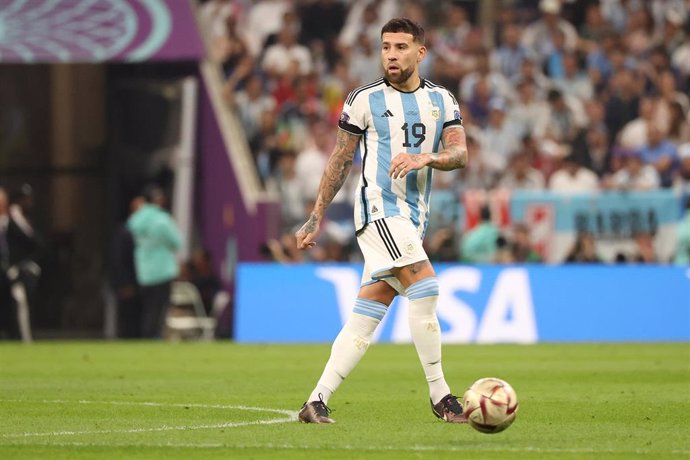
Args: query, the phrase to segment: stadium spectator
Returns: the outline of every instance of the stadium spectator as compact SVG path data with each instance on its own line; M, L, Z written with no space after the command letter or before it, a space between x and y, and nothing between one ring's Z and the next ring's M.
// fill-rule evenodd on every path
M284 150L278 159L277 170L267 179L266 188L280 198L281 203L282 227L283 231L288 232L296 225L302 221L305 215L305 203L302 193L302 188L296 173L296 152L289 150Z
M427 209L430 189L422 194L420 184L427 184L431 169L450 170L461 168L467 163L465 138L459 106L451 93L419 77L419 63L426 55L424 29L408 19L391 19L381 30L381 62L386 78L353 91L344 104L336 144L320 182L318 197L309 218L296 234L298 248L307 249L313 246L327 209L349 174L356 150L368 151L371 159L363 168L359 185L362 194L354 214L358 241L365 259L365 269L354 310L333 343L331 354L321 377L299 412L299 421L310 423L333 423L327 404L330 397L362 358L387 308L398 294L403 293L409 298L409 320L411 334L429 386L429 396L434 415L448 423L466 423L457 397L452 394L443 376L441 361L441 332L435 312L438 295L438 281L422 245L426 216L420 221L416 210ZM435 130L424 135L424 126L439 126ZM411 109L417 105L434 107L430 110ZM416 116L413 126L406 124L409 116ZM402 201L407 202L406 210L398 205ZM402 108L393 101L402 102Z
M226 34L226 19L232 16L237 17L239 4L231 0L209 0L200 6L199 11L199 20L201 25L200 30L208 35L207 39L213 43L218 38L223 38Z
M628 69L622 69L611 76L611 86L613 89L613 93L605 105L606 115L606 124L609 130L610 136L615 139L624 125L634 119L635 115L639 113L639 107L641 90L639 82L634 72Z
M501 73L497 71L493 71L490 66L489 55L488 50L482 48L475 51L474 56L475 66L475 70L464 76L461 82L459 91L461 99L466 101L474 98L475 87L478 81L484 80L489 86L489 93L494 97L510 101L515 99L514 90L510 84L509 80Z
M255 0L251 5L246 15L246 26L245 24L247 46L251 55L257 58L262 54L268 37L279 32L284 25L285 13L291 10L292 6L290 0ZM296 34L300 31L294 31Z
M496 255L498 250L498 239L501 235L500 230L491 220L491 213L488 206L483 206L480 211L480 223L475 227L464 234L461 241L460 254L460 261L467 263L475 263L486 264L495 262Z
M373 43L378 43L380 39L380 30L386 18L394 16L399 6L397 0L355 0L350 6L345 23L338 38L338 45L341 51L346 55L350 49L354 46L359 36L362 34L366 35Z
M466 9L458 2L443 2L443 23L430 33L430 41L434 54L433 72L440 84L447 87L456 88L461 82L463 76L472 71L475 67L474 56L469 54L472 35L479 35L476 29L469 20Z
M297 74L303 76L309 74L312 70L313 66L311 54L307 47L297 43L298 33L289 22L281 27L276 44L268 46L263 57L261 65L263 70L269 75L273 77L280 77L286 74L290 69L291 65L296 65L297 69Z
M656 170L653 166L644 163L639 152L631 150L623 150L619 153L622 157L622 168L614 173L611 177L604 181L604 186L608 188L623 191L645 191L658 189L660 183L658 174Z
M625 46L634 57L638 58L642 58L653 45L654 25L654 20L648 8L642 7L631 13L627 22L623 38Z
M523 61L527 55L527 50L520 44L521 31L518 25L514 24L507 24L503 31L502 38L500 46L491 52L491 66L503 75L505 78L510 79L519 73Z
M528 54L522 61L519 72L510 79L514 86L517 87L522 81L529 80L534 84L535 94L538 99L543 99L552 85L551 81L543 74L536 57Z
M119 338L141 338L141 320L142 308L139 295L139 288L137 280L134 258L135 244L133 235L125 222L115 230L111 247L111 285L114 291L117 304L117 334ZM142 196L136 196L130 201L129 212L130 216L134 213L145 203L146 199Z
M671 141L667 139L663 130L654 123L649 123L647 133L648 142L640 151L642 159L645 163L652 165L655 167L659 175L662 187L670 187L673 181L674 175L678 169L679 165L679 160L676 147Z
M554 172L549 179L548 187L552 191L564 194L575 194L588 193L597 191L599 187L599 183L597 175L592 171L581 165L581 161L571 154L563 158L561 162L561 167Z
M531 136L535 129L537 122L548 117L548 112L549 108L543 99L539 98L532 78L522 80L517 86L517 101L510 106L508 113L508 117L511 123L518 128L521 137L527 136Z
M575 97L583 101L588 101L593 98L594 92L591 81L585 71L581 68L578 55L573 52L562 54L562 73L556 76L550 75L554 80L554 86L561 91L565 97Z
M659 262L654 246L653 236L646 232L640 232L634 235L635 247L635 251L631 258L631 262L646 264L655 264Z
M584 127L587 121L583 106L577 99L564 97L562 93L556 89L552 89L547 93L548 109L540 120L536 123L533 134L539 138L547 138L559 144L567 144L571 143L581 128Z
M519 222L513 225L512 232L511 246L512 261L515 263L537 263L542 261L542 258L534 248L531 238L530 230L528 225Z
M356 85L361 85L367 82L372 81L381 76L381 72L379 69L379 62L380 58L378 50L375 46L370 37L362 32L358 38L355 46L353 46L350 56L349 66L350 72L349 76L358 83Z
M545 186L545 180L543 174L537 169L532 167L530 161L530 156L528 152L522 151L512 156L508 167L498 183L498 187L505 188L511 190L530 190L534 191L543 190Z
M276 102L272 96L264 91L262 77L257 73L253 73L248 77L245 87L241 90L228 93L230 100L238 112L247 138L251 139L260 131L262 114L266 112L273 112L276 106Z
M519 149L521 136L520 128L512 123L506 116L507 105L504 100L497 98L493 98L489 104L489 114L487 126L479 132L479 140L482 162L494 176L498 177L508 164L509 158Z
M608 138L608 132L604 124L590 124L587 128L580 131L573 141L572 148L572 154L577 158L581 159L583 166L594 171L600 178L610 172L610 152Z
M9 199L6 190L0 186L0 339L17 339L20 337L16 302L11 293L11 285L8 273L10 266L10 249L8 243L8 232L10 224L9 207Z
M592 234L587 232L579 232L576 237L576 241L571 249L568 253L565 260L566 263L601 263L602 259L598 255L596 249L596 243Z
M675 101L670 104L670 116L668 134L668 138L673 144L677 146L685 142L690 141L690 120L686 115L687 112L679 101Z
M180 231L171 216L165 209L167 198L163 190L155 186L148 186L144 193L147 202L129 217L127 225L134 238L135 244L134 260L142 307L141 332L143 338L160 338L161 336L170 299L171 283L179 274L179 266L176 259L176 254L182 243Z
M522 37L522 43L527 49L532 51L538 58L540 62L544 62L554 49L554 38L557 31L563 34L564 43L564 47L567 51L571 51L575 49L577 44L578 36L577 32L573 25L560 17L561 7L560 0L540 0L539 5L541 16L538 20L529 25L525 30Z
M188 279L197 289L201 297L206 313L210 315L212 313L213 305L216 295L221 291L221 283L213 268L211 253L205 249L198 249L193 252L188 265L189 270Z
M299 2L297 5L299 15L301 22L300 36L299 41L311 48L313 43L317 41L322 43L324 47L324 55L328 61L326 65L331 66L334 64L337 53L336 39L343 27L346 16L346 4L340 1L334 0L317 0L310 2Z
M647 137L648 125L653 121L655 110L656 98L649 96L645 96L640 99L639 108L639 116L624 125L620 133L618 143L621 147L632 149L640 149L647 144Z

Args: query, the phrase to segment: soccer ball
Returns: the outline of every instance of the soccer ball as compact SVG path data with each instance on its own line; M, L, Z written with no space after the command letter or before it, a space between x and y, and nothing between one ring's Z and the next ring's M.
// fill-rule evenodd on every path
M463 399L463 413L467 416L469 425L482 433L498 433L509 427L515 419L518 411L518 399L516 393L510 384L501 379L488 377L477 380L465 393Z

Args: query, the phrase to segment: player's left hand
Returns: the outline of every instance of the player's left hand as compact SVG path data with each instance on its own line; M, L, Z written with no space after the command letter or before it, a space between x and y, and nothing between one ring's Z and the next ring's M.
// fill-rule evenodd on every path
M404 178L409 172L421 169L428 164L428 154L418 154L400 153L394 157L391 162L391 166L389 170L389 176L395 179Z

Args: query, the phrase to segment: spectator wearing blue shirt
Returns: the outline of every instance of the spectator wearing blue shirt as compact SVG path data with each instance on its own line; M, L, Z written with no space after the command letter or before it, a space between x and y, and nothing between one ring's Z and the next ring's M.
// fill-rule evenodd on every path
M664 131L654 123L649 123L647 129L648 143L641 149L640 154L644 162L654 166L659 174L661 181L661 186L665 188L670 187L673 181L674 175L679 168L680 163L676 146L669 140L665 136Z

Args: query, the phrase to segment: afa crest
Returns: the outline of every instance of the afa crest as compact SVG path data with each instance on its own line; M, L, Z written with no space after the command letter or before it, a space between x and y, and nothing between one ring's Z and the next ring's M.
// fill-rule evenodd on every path
M435 120L439 120L441 117L441 113L440 108L436 107L433 107L431 111L431 115Z

